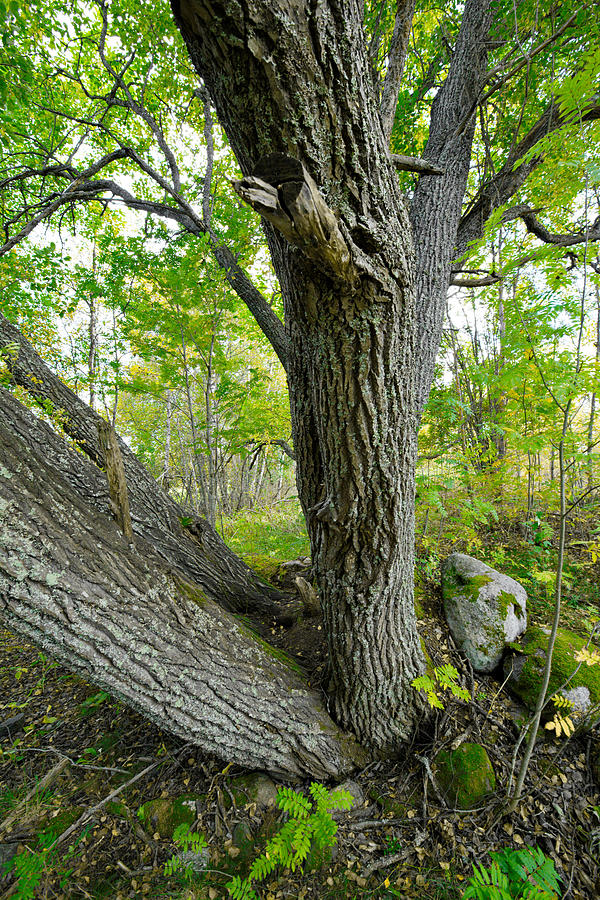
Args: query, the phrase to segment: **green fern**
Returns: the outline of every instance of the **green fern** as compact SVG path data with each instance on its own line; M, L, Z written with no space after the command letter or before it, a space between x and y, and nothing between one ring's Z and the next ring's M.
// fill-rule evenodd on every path
M242 880L240 876L236 874L227 885L228 891L232 900L259 900L258 896L252 888L249 879Z
M302 866L313 846L317 851L335 845L337 826L330 811L351 808L353 801L352 794L343 790L329 791L323 784L311 783L310 788L311 799L290 788L284 787L278 790L277 801L279 808L289 815L289 819L268 842L264 852L253 861L246 879L235 876L226 886L232 900L260 900L251 883L262 881L278 866L283 866L293 871Z
M415 678L410 684L417 690L424 690L427 695L427 701L432 708L438 708L443 709L444 705L439 695L438 690L449 691L453 696L466 701L470 700L470 693L458 684L458 671L450 663L442 666L434 668L432 675L426 675Z
M560 896L559 877L556 873L553 860L546 857L539 848L524 848L520 850L507 849L490 854L493 860L489 870L482 866L474 866L474 872L462 900L557 900Z
M34 851L26 849L15 856L11 862L7 864L7 869L12 867L16 880L16 886L13 893L14 900L33 900L36 896L36 889L41 879L47 860L47 851Z
M173 841L182 853L187 853L189 852L198 853L207 846L207 842L204 836L198 833L193 831L187 823L183 823L176 828L173 834ZM192 867L182 859L174 855L164 863L164 875L170 877L178 875L185 881L190 881L193 877L195 873Z

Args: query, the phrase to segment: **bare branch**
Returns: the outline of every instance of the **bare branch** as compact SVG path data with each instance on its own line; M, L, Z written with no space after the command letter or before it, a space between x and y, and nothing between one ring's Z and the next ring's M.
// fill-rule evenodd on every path
M410 171L425 175L444 175L445 171L424 159L394 153L390 155L395 168L400 171Z
M525 209L518 214L526 226L528 231L533 234L545 243L552 244L556 246L566 247L588 242L600 240L600 217L592 224L590 228L573 233L558 234L554 234L548 231L539 221L534 214L533 210Z
M75 193L84 181L94 175L111 162L125 157L126 153L121 148L103 157L83 172L61 193L53 198L51 202L44 206L24 227L21 231L10 237L0 249L0 256L2 256L28 236L41 222L49 218L61 206L72 201Z
M232 252L221 244L218 237L178 192L131 148L123 147L105 156L81 173L71 166L57 166L55 174L69 176L74 180L63 192L53 193L40 202L38 210L22 229L9 238L0 249L0 256L4 255L29 235L42 222L50 218L59 208L77 202L101 201L107 193L130 208L151 213L176 222L188 232L195 235L205 234L216 260L224 272L227 282L247 306L272 346L283 367L287 369L288 339L281 321L238 263ZM110 163L127 157L171 195L177 206L139 198L112 179L93 179L94 175ZM28 176L38 174L30 170L19 175L19 180L24 181ZM20 212L18 219L33 211L29 208ZM4 228L14 223L9 221Z
M334 214L328 207L317 186L310 175L299 161L283 154L271 154L258 161L253 174L231 184L239 196L283 234L286 239L298 247L322 269L345 281L354 281L357 273L348 245L341 232Z
M493 273L487 276L483 276L472 278L462 278L457 274L453 274L450 280L450 285L463 288L478 288L493 285L501 281L503 276Z

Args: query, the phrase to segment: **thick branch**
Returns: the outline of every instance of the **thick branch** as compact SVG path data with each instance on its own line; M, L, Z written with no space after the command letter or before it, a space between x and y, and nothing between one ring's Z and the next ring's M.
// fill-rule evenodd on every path
M522 209L518 214L525 224L529 232L533 234L545 243L547 243L562 247L566 247L600 240L600 217L595 221L590 228L573 233L558 234L549 232L539 221L536 217L533 210L526 209Z
M441 175L445 174L444 170L422 158L407 156L393 153L391 156L392 162L395 168L400 171L410 171L425 175Z
M481 187L477 195L461 219L457 236L455 259L460 259L466 252L470 243L482 239L486 221L494 211L509 201L518 191L532 172L543 162L544 156L541 150L538 155L531 156L531 151L550 133L570 123L571 119L561 114L558 104L553 100L530 130L512 150L499 171ZM581 117L582 122L594 121L600 118L600 99L596 99L583 110ZM526 162L518 163L527 156Z
M497 283L502 280L502 276L495 274L484 276L469 278L464 278L460 277L460 272L452 275L449 285L464 288L478 288L492 285Z

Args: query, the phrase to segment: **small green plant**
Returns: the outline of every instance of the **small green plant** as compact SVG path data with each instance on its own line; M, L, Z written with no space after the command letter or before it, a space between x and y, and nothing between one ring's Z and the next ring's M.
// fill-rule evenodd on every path
M551 526L541 518L539 514L536 514L535 517L526 524L530 529L533 541L538 546L547 549L551 547L553 534L553 530Z
M268 842L264 852L253 861L246 879L236 875L226 886L232 900L260 900L253 887L253 882L263 880L279 865L289 868L293 872L304 863L312 846L318 851L333 846L336 840L337 826L331 815L332 810L350 809L353 800L352 795L344 790L330 791L321 784L312 782L310 789L312 800L301 793L285 787L278 790L277 801L278 807L289 815L289 819Z
M439 695L438 691L449 691L453 696L466 701L470 700L470 692L458 684L458 673L455 667L450 664L445 665L440 667L433 668L433 675L428 674L418 677L410 683L416 690L424 690L427 695L427 701L432 708L438 708L443 709L444 705Z
M559 878L555 869L553 860L545 856L538 847L517 850L507 849L490 854L493 861L489 868L474 866L474 873L463 896L463 900L556 900L560 897Z
M27 848L20 852L9 862L4 864L4 872L12 871L16 879L16 885L12 895L17 900L28 900L35 897L37 887L41 879L46 863L46 851L39 852Z
M175 830L173 834L173 841L179 850L179 855L174 855L164 863L164 872L165 876L173 876L177 875L185 881L190 881L198 872L197 868L187 862L180 854L185 854L189 853L198 854L207 846L207 842L204 836L192 830L190 826L186 823L182 823Z
M96 709L106 701L111 699L110 694L104 691L99 691L82 702L79 706L79 715L84 716L82 717L88 716L93 713Z
M55 872L59 886L62 890L73 872L73 868L65 868L65 863L74 856L76 846L72 845L62 854L55 845L56 835L51 831L39 836L37 849L26 847L22 850L11 860L3 865L3 869L6 873L13 872L15 879L15 884L12 890L12 897L16 900L33 900L41 895L37 889L44 873L51 869Z
M570 699L562 695L555 694L552 699L555 709L553 718L544 725L545 729L554 731L555 736L558 738L563 734L567 738L572 736L575 730L575 726L571 714L574 704Z
M383 855L386 856L392 855L397 853L400 851L402 844L400 840L389 835L384 838Z

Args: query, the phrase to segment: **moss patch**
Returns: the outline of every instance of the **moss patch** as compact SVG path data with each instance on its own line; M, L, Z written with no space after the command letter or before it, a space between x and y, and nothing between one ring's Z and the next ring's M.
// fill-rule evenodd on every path
M458 594L472 602L478 601L481 589L492 582L492 577L485 575L463 577L453 569L444 573L443 584L443 596L445 600L452 600Z
M47 838L55 838L61 834L75 822L77 821L84 811L84 807L80 806L75 806L70 808L61 810L54 818L46 818L42 823L40 827L40 834Z
M168 839L172 838L173 833L178 826L184 823L191 826L197 818L195 808L196 798L189 795L183 795L176 798L158 798L144 803L139 809L137 815L148 832L152 834L158 832L161 838Z
M193 603L199 606L205 605L208 599L205 593L196 585L194 585L178 577L176 580L177 586L183 596Z
M567 690L578 687L587 687L590 693L590 701L593 706L600 704L600 667L582 665L577 673L573 675L578 665L573 655L585 646L587 641L568 629L559 629L557 635L553 656L549 688L549 694L554 693L570 678ZM510 645L520 653L514 661L514 674L509 683L510 689L530 708L534 708L542 680L549 635L547 629L532 625L527 631L522 643ZM510 670L511 660L506 663L507 675ZM594 720L600 720L600 711ZM590 645L591 651L595 647Z
M236 617L240 623L240 626L243 630L245 635L253 639L265 653L276 659L285 666L292 670L306 680L306 673L296 661L284 651L275 647L264 640L244 621L241 620L240 617Z
M473 743L465 743L453 751L440 751L436 757L434 765L436 778L439 786L449 804L460 809L470 809L480 804L496 787L495 773L492 764L484 747Z

